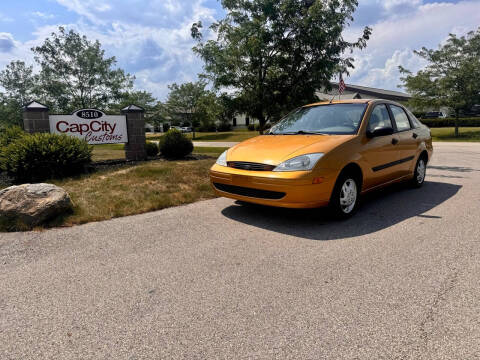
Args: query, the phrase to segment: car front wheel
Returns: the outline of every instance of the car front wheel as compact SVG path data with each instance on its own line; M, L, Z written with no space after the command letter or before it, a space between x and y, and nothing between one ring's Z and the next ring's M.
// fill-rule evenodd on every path
M360 183L353 175L345 174L338 179L331 197L330 206L332 209L336 218L341 219L345 219L351 217L356 211L358 209L360 193Z

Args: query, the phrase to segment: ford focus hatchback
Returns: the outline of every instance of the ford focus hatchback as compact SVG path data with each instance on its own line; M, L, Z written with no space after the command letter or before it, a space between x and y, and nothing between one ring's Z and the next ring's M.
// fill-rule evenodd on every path
M349 100L312 104L295 110L270 129L268 133L240 143L222 154L210 171L211 183L217 195L252 203L291 208L310 208L330 206L337 217L345 218L354 214L358 207L361 194L397 181L409 181L415 187L420 187L424 182L427 164L433 152L430 130L418 121L413 114L400 104L384 100Z

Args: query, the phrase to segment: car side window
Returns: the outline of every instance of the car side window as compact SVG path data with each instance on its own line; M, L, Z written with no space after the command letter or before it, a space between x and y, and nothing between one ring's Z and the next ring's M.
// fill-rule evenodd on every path
M421 126L421 123L413 113L407 109L407 113L409 117L412 124L413 128L417 128Z
M392 124L387 108L385 104L376 105L370 116L370 117L368 125L368 131L369 131L373 132L375 129L380 128L392 127L393 128Z
M411 126L407 115L404 110L400 107L394 105L390 105L390 108L394 117L395 122L397 127L397 130L400 131L410 130Z

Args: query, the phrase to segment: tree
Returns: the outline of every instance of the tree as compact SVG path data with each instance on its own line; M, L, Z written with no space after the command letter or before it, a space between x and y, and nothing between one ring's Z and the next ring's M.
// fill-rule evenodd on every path
M465 36L459 37L450 33L447 41L436 50L424 48L414 53L428 61L426 67L415 74L400 66L400 70L404 75L401 79L412 97L411 102L412 106L423 109L430 107L438 107L445 106L455 111L455 136L458 136L458 120L461 110L468 110L480 102L480 28L470 32Z
M157 100L150 92L139 90L135 91L127 91L121 94L119 99L116 104L111 105L110 110L113 112L118 112L129 105L133 104L139 106L143 108L147 114L152 112L157 102Z
M371 32L370 28L366 27L361 37L355 42L349 42L344 39L342 33L353 19L352 15L358 4L357 0L221 0L227 16L209 27L216 34L216 39L203 42L201 21L192 25L191 36L199 42L193 49L204 61L205 76L213 81L214 87L235 89L241 110L260 121L261 129L270 120L293 108L316 99L315 92L323 86L331 90L330 80L338 71L347 72L353 66L351 57L343 57L345 52L357 48L364 48Z
M105 51L101 49L101 45L99 41L92 42L72 30L68 32L61 26L58 33L52 33L51 38L47 38L42 45L32 48L36 61L40 66L38 94L41 100L57 111L70 111L80 108L100 108L105 107L120 100L125 91L132 88L134 78L120 69L115 68L116 62L115 57L105 57Z
M22 120L21 107L31 100L35 84L35 77L33 74L33 66L26 66L23 61L13 61L5 67L5 69L0 72L0 84L4 89L6 93L0 93L0 122L3 126L14 125L22 125L23 121Z
M206 82L202 81L198 81L194 83L190 82L179 85L175 83L169 86L170 92L166 104L168 114L173 121L179 123L183 121L188 121L191 125L193 129L193 138L195 138L195 128L202 125L202 127L206 125L211 121L215 121L215 117L217 113L215 109L210 109L210 106L216 106L214 98L215 98L215 94L207 90L206 89Z

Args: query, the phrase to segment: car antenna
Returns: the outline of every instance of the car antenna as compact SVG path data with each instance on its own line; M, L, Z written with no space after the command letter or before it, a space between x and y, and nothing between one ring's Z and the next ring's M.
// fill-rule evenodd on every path
M333 104L332 103L336 95L334 95L330 101L329 104Z

